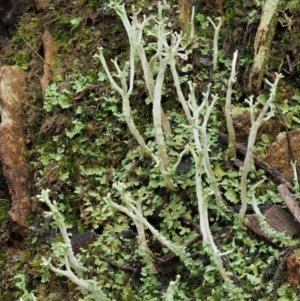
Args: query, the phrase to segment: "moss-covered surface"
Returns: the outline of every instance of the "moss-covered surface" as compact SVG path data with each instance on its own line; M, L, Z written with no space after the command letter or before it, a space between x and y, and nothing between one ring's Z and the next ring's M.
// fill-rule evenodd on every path
M97 242L89 247L89 252L83 252L82 256L89 269L88 278L102 276L100 281L111 300L162 300L162 294L178 273L182 276L177 300L236 300L222 290L222 279L211 263L201 244L201 237L191 245L190 251L194 259L194 269L190 271L176 261L156 264L157 271L149 271L140 253L134 225L128 217L107 207L104 199L115 181L126 181L132 194L135 198L140 191L145 197L144 216L157 228L170 239L180 245L186 245L199 235L199 218L194 185L194 170L188 167L186 173L178 172L175 176L178 187L176 192L169 191L162 183L159 172L149 158L143 158L137 143L132 137L124 121L114 115L122 111L120 97L113 92L107 81L98 81L103 71L99 62L92 57L102 45L106 59L117 58L121 62L127 60L129 46L121 23L113 11L107 7L107 1L79 0L68 3L62 0L46 1L41 11L25 10L10 35L8 43L1 51L0 65L20 65L27 73L28 98L24 102L24 116L29 160L34 183L32 194L33 209L29 219L31 230L28 237L22 238L11 232L7 214L9 207L9 195L2 173L0 180L0 300L15 300L23 294L16 288L14 275L25 274L27 291L34 291L39 300L80 300L81 294L71 282L50 272L50 279L44 284L41 256L52 257L50 242L61 238L44 217L45 206L40 204L35 196L43 189L50 189L52 198L59 202L59 208L76 233L96 232L99 236ZM237 48L240 54L234 106L242 106L247 95L247 84L253 56L253 44L261 10L251 2L231 0L223 3L223 25L219 41L220 53L218 73L215 77L214 92L220 94L220 100L211 122L210 134L212 138L211 152L215 163L215 170L225 198L231 207L239 202L238 170L227 167L217 141L218 132L225 130L224 111L226 84L230 73L230 59ZM274 267L266 265L283 250L276 245L271 245L235 223L232 211L217 210L215 204L211 201L211 227L218 245L229 250L235 240L236 250L230 259L231 268L225 258L224 264L243 293L245 299L252 300L254 294L262 300L273 300L270 293L276 284L282 297L293 294L284 269L278 275L274 272L279 264ZM286 76L280 83L278 103L285 113L290 127L295 128L300 119L297 114L299 105L300 39L300 21L298 1L290 1L289 5L280 8L276 30L265 77L272 81L276 72L281 72ZM220 0L215 7L210 1L197 0L195 4L196 10L196 29L198 38L190 47L193 51L187 62L177 62L183 78L186 74L183 66L187 63L193 67L188 73L197 84L196 91L200 98L211 78L210 64L212 57L211 44L213 31L208 25L205 16L216 17L220 11ZM186 121L180 107L174 100L176 96L170 73L166 79L163 107L174 131L172 138L167 141L171 150L170 157L173 164L186 143L186 131L178 126ZM152 104L145 105L146 90L141 83L142 75L138 65L136 89L131 98L134 119L149 145L153 145ZM58 54L52 67L53 75L50 98L44 102L40 82L43 72L43 50L41 38L45 29L49 30L58 46ZM273 179L266 179L265 187L260 188L258 199L262 203L270 201L273 192L273 202L280 202ZM147 231L148 245L157 258L163 258L167 252ZM175 30L181 30L175 9L169 14ZM254 183L264 175L258 170L250 180ZM257 282L261 273L266 273L264 288ZM147 5L141 1L140 5L146 14L150 5L156 6L156 2ZM126 230L134 232L133 238L119 233ZM125 1L129 12L132 1ZM262 86L261 91L267 93L266 87ZM59 101L66 104L64 109ZM64 95L62 100L56 95Z

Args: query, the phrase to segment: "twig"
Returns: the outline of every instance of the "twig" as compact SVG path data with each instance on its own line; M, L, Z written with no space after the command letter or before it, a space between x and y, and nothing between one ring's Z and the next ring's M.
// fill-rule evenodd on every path
M15 25L17 29L18 32L23 40L32 51L46 64L49 66L50 66L50 65L46 63L46 61L40 56L42 55L40 55L35 51L37 50L34 50L32 46L27 42L21 33L18 27Z

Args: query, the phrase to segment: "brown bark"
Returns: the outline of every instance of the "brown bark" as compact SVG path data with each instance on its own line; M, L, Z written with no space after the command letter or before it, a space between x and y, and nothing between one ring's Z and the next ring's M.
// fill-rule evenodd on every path
M287 213L278 206L274 204L264 215L269 226L278 232L285 233L291 237L300 232L300 224L297 222ZM254 232L260 236L264 237L269 241L273 242L273 239L266 233L262 230L260 224L259 220L256 215L257 214L247 215L246 226Z
M25 102L25 73L20 67L14 66L5 66L0 69L0 102L1 112L0 135L0 158L2 165L4 175L11 195L12 205L9 214L14 231L24 235L26 228L26 220L27 216L30 211L30 191L31 183L29 171L29 166L25 156L26 149L25 144L21 102Z
M187 35L190 35L191 25L191 2L188 0L181 0L180 3L180 9L179 20L181 21L182 25L183 33Z
M284 201L289 210L299 224L300 224L300 209L297 203L294 199L292 195L286 185L282 184L278 186L277 189Z

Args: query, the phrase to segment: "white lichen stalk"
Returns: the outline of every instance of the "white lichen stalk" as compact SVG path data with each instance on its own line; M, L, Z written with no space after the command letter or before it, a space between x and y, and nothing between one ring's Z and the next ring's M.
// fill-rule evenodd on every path
M164 179L168 188L174 190L175 188L169 170L169 159L162 124L162 110L161 103L165 73L168 63L168 59L165 55L165 48L167 44L167 38L170 34L165 29L166 23L162 13L163 9L168 5L166 3L162 4L159 1L158 10L158 18L151 17L147 18L144 16L143 21L139 21L138 16L139 12L135 11L133 6L133 13L131 23L128 18L124 5L116 4L112 6L120 17L126 30L130 44L130 62L125 64L123 72L115 60L113 62L117 71L116 77L121 81L121 87L117 84L107 66L103 53L103 49L99 47L99 53L94 56L99 58L113 88L121 95L123 102L123 113L129 129L138 142L144 152L148 152L155 162L159 161L158 166ZM132 112L129 100L133 88L135 76L135 61L137 55L142 66L145 83L148 91L148 95L153 104L153 121L155 136L159 155L158 159L151 150L147 147L145 142L134 123L132 116ZM157 41L150 46L155 50L155 54L148 60L143 39L143 35L149 25L150 19L155 25L152 30L148 30L148 34L155 36ZM128 75L129 72L129 87L127 87ZM157 70L156 78L153 70Z
M208 104L208 97L210 93L210 86L208 87L208 91L203 94L203 100L200 106L197 104L195 99L194 86L190 82L190 87L191 91L190 98L188 103L193 116L194 123L191 129L194 136L194 147L190 147L190 150L193 156L195 163L195 173L196 193L198 204L199 215L201 232L203 236L203 244L210 247L217 267L221 274L224 280L231 284L231 281L224 268L222 262L221 257L231 252L221 253L215 243L209 226L208 209L208 201L211 197L215 196L217 202L222 205L223 201L209 160L209 152L207 132L207 124L213 108L218 98L217 96L213 96L212 104ZM203 177L205 172L211 183L212 193L204 192Z
M236 81L236 64L238 55L238 51L235 51L232 62L231 73L228 83L228 85L226 95L225 113L227 129L228 133L228 150L229 158L233 161L235 160L236 154L236 140L234 127L233 123L233 119L231 113L231 104L233 88L233 85Z
M266 80L266 82L270 87L270 94L268 100L267 100L257 118L256 119L257 108L258 102L254 103L253 96L247 101L250 107L251 121L251 128L248 139L247 149L247 153L245 158L244 163L241 179L241 197L242 205L239 213L239 217L241 221L243 220L246 212L248 202L247 199L247 180L250 169L253 165L253 150L258 130L262 124L270 119L274 114L274 103L276 96L276 91L279 81L279 80L284 77L280 74L276 74L275 80L273 84Z
M148 222L146 218L144 218L141 208L142 201L141 197L136 201L131 197L130 193L126 192L126 186L122 183L114 183L113 186L119 193L123 201L124 205L120 205L113 201L110 194L104 199L107 204L129 216L134 222L138 231L139 236L141 240L144 250L149 253L152 254L147 245L147 244L144 232L144 227L150 230L154 238L158 240L161 244L167 248L179 257L183 263L185 263L187 267L190 267L190 259L189 254L185 247L176 245L165 237Z
M204 193L202 176L203 178L203 168L211 186L212 192L218 204L222 207L223 203L221 195L210 161L207 127L209 118L218 99L217 95L212 95L212 100L209 104L210 89L211 85L208 86L206 93L203 93L203 99L200 105L197 103L195 95L195 84L190 81L189 83L190 93L188 101L185 98L181 88L178 74L175 63L175 59L170 48L167 53L169 58L170 66L174 82L178 97L186 116L188 123L186 127L190 128L194 144L194 147L189 147L195 162L195 172L196 194L197 195L201 232L203 236L203 243L211 247L215 262L224 280L231 284L231 281L224 268L220 257L232 252L221 253L215 243L211 233L209 223L207 202L212 196ZM218 26L214 26L216 32L215 39L217 42L220 25ZM177 43L173 41L173 45L179 48L179 44L180 36L177 36ZM214 53L214 61L217 61L217 49ZM173 35L173 40L176 41L176 34Z
M46 203L50 210L46 215L52 217L58 225L61 234L64 242L59 244L59 247L64 255L63 262L66 270L53 266L51 262L51 258L49 259L42 257L42 266L49 269L58 275L65 276L79 287L84 291L90 293L96 301L106 301L107 299L101 289L94 280L87 280L83 279L83 273L86 269L78 259L76 258L72 248L70 239L67 232L67 227L65 223L63 215L58 211L57 205L55 201L51 202L49 198L49 194L50 190L42 190L41 195L38 195L38 199L42 202Z
M127 16L124 5L115 4L113 7L121 19L126 30L130 44L130 63L126 65L130 70L121 72L119 66L114 62L118 77L123 84L122 88L117 85L108 69L101 48L98 56L113 87L119 92L123 99L123 108L124 114L131 117L129 98L134 79L134 58L137 53L143 69L144 78L149 95L153 103L153 121L159 157L151 153L152 158L160 168L161 173L170 189L175 189L170 176L175 169L169 167L169 162L161 120L161 102L165 73L169 64L178 98L185 113L194 143L195 150L191 149L196 165L196 187L200 218L200 225L205 244L210 245L218 268L226 281L230 280L224 269L220 257L225 254L221 254L214 242L209 226L207 208L207 199L211 196L204 195L202 178L204 169L218 204L222 205L223 201L210 163L207 130L208 120L219 97L215 95L209 104L210 86L208 86L207 92L203 94L203 102L198 106L195 97L195 85L191 82L189 83L190 91L190 99L186 100L180 85L180 81L176 66L177 58L186 59L187 55L182 42L184 38L181 34L166 31L166 20L162 17L163 6L159 1L158 10L158 17L143 18L141 23L137 18L138 13L133 9L132 21L130 22ZM157 230L152 227L142 215L140 208L140 201L135 202L125 190L124 184L113 184L121 196L125 206L118 204L112 200L110 194L105 199L108 204L131 217L135 223L144 249L149 250L145 237L143 227L147 227L152 233L154 237L176 254L185 262L187 254L185 250L180 249L171 242L165 239ZM143 31L151 19L155 25L153 29L148 29L148 34L154 36L156 40L151 46L155 53L148 62L143 39ZM214 70L216 70L218 52L217 43L221 20L217 26L210 20L215 29L214 46ZM129 72L129 89L126 93L126 72ZM141 146L148 151L143 139L136 140L142 141ZM130 129L136 138L138 135L131 125ZM156 79L152 70L156 70ZM178 160L174 167L177 167L180 161ZM126 106L124 106L124 97L125 99ZM182 152L179 159L183 156Z
M213 73L214 75L217 70L218 66L218 44L219 32L222 24L222 20L219 16L217 19L218 23L219 22L217 26L208 16L208 18L207 18L212 25L213 25L214 29L214 33L213 48L214 53L213 56Z
M170 283L165 296L165 301L174 301L174 297L175 291L179 283L181 277L179 276L181 275L177 275L175 281L170 281Z

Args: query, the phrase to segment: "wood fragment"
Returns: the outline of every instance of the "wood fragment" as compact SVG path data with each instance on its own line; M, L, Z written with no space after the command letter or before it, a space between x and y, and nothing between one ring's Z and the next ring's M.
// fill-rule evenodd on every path
M277 189L286 205L291 213L298 222L300 223L300 208L294 199L288 188L283 184L282 184L278 186Z
M254 46L255 54L251 71L249 81L248 87L250 94L257 95L259 92L262 81L268 61L269 57L271 43L273 39L275 31L277 20L277 9L279 0L267 0L263 7L262 12L261 21L256 34Z
M284 232L291 237L300 232L300 224L295 221L289 213L285 211L277 205L273 205L270 209L265 212L266 221L267 221L270 226L274 229L279 232Z
M29 170L29 165L25 156L26 150L24 130L22 116L22 108L21 103L25 101L25 73L20 67L14 66L5 66L0 69L0 104L1 112L0 135L0 158L2 165L3 173L5 178L11 195L12 205L9 214L12 223L13 231L21 234L25 233L27 226L26 219L31 207L30 192L32 185Z
M246 215L245 225L251 230L258 235L262 237L263 237L269 241L272 241L271 237L267 234L261 229L259 221L255 213L250 215Z
M278 232L286 233L287 235L291 237L300 232L300 224L294 220L291 216L277 205L273 205L270 209L266 211L264 215L265 215L266 221L271 228ZM273 239L266 233L261 229L259 220L256 214L247 215L247 221L245 222L246 226L258 235L263 237L267 239L268 241L273 242Z

